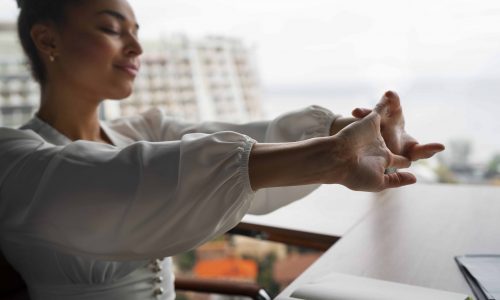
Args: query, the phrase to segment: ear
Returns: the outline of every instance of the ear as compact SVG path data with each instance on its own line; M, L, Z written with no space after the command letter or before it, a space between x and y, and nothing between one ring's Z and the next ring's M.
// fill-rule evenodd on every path
M53 26L50 25L50 24L38 23L32 26L31 33L31 37L35 45L40 53L45 57L56 56L58 51L57 46L57 34Z

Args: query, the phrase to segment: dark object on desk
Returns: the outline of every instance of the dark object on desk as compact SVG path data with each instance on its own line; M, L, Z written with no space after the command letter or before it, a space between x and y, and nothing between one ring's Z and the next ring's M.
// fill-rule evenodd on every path
M454 257L461 271L474 294L477 300L500 300L500 255L466 255Z

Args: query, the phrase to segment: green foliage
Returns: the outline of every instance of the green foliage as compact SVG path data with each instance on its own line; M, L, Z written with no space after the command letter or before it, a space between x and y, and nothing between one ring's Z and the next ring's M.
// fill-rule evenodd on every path
M487 175L491 176L498 175L500 172L500 154L495 154L491 159L488 164Z
M196 255L195 250L192 250L176 256L176 261L177 265L181 271L186 272L192 270L196 263Z
M273 298L280 292L280 288L278 284L274 281L273 276L273 267L275 262L277 258L275 253L270 253L262 260L258 262L259 267L259 271L257 280L258 284L266 290Z
M175 299L178 300L187 300L191 299L185 294L183 293L176 292L176 296Z

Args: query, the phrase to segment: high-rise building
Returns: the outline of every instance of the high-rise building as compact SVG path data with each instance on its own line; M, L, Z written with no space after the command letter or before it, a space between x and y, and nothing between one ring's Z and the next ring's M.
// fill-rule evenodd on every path
M5 126L18 126L31 117L38 105L39 91L37 84L32 80L27 66L23 57L22 50L19 45L17 38L15 25L11 23L0 23L0 125Z

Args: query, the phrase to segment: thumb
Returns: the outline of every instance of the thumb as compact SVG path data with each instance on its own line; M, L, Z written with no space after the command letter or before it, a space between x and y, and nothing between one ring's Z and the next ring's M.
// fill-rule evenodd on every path
M395 172L397 173L393 173L384 175L384 178L383 189L390 188L394 188L412 184L416 183L416 178L413 174L406 172Z

